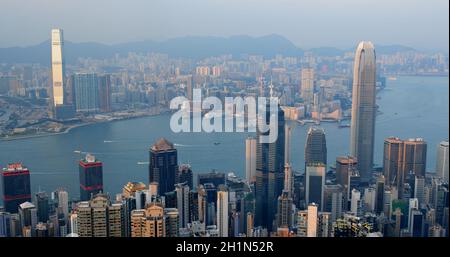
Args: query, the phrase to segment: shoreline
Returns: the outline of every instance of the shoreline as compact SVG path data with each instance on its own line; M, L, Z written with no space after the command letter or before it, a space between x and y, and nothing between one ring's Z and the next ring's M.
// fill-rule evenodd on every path
M133 116L115 119L86 122L78 124L73 125L68 127L63 131L51 133L34 134L21 136L16 136L4 137L0 138L0 142L7 141L23 140L36 138L54 136L66 134L70 133L71 130L78 128L96 124L107 123L119 121L125 121L125 120L141 118L161 115L165 114L163 111L162 113L156 114L144 114L137 116Z

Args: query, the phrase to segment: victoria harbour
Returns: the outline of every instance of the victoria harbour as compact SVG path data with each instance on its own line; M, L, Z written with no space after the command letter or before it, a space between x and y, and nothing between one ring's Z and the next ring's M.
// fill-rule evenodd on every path
M251 134L247 133L174 133L169 129L170 114L95 124L75 128L64 134L42 137L0 141L0 162L2 166L12 162L24 162L31 171L32 192L39 190L51 191L61 187L69 192L72 198L77 198L79 193L78 176L78 161L87 153L91 153L104 163L104 191L114 195L129 181L147 181L148 177L149 147L159 138L164 137L174 143L178 151L179 163L190 164L195 174L216 170L222 172L232 172L241 177L245 177L245 139ZM387 87L377 94L377 104L380 109L376 119L374 161L376 167L382 166L383 150L383 139L393 135L404 138L423 138L428 144L426 172L434 172L436 160L436 146L443 140L447 140L449 136L448 128L449 120L449 96L448 77L405 76L387 81ZM333 165L337 156L348 155L349 141L349 128L339 128L336 123L321 122L320 126L325 130L328 150L328 166ZM305 141L309 124L301 125L295 122L289 122L292 128L291 149L292 168L296 172L303 172Z

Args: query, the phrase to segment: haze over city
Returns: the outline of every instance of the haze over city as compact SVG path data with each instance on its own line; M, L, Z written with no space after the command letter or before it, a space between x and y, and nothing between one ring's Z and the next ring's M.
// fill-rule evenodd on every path
M260 36L274 33L282 35L299 47L306 48L329 46L341 48L352 48L362 39L370 40L377 44L399 44L409 46L420 50L448 52L448 22L449 2L442 0L420 1L421 0L375 1L345 0L341 1L307 1L285 0L278 1L260 0L215 0L211 1L201 0L184 1L164 0L149 1L143 0L119 1L102 0L98 1L80 0L76 1L36 0L2 0L0 11L0 47L25 46L36 44L49 39L49 29L56 27L63 27L67 33L66 40L76 42L97 42L109 44L147 40L154 40L158 41L181 36L216 36L225 37L243 34L253 36Z

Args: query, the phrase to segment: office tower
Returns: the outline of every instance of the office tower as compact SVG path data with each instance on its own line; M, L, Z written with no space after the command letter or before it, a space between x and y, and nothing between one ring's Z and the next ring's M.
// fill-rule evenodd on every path
M447 141L441 141L437 148L436 170L436 175L441 178L447 183L449 183L449 142Z
M73 75L72 76L73 86L74 90L75 106L77 112L81 112L94 113L99 111L99 79L96 73L78 73Z
M4 212L0 211L0 238L5 237L12 237L11 232L11 214L7 212Z
M403 170L406 174L410 172L417 176L425 176L426 164L427 143L421 138L417 138L413 139L409 139L404 141L404 160L403 164L404 166Z
M356 190L357 189L352 189L351 194L351 206L350 211L357 216L360 216L361 212L361 195L360 191Z
M20 221L21 226L23 233L22 235L25 237L30 236L34 236L34 229L36 225L38 222L37 214L37 210L35 205L29 202L25 202L20 204L18 210ZM26 231L30 231L30 235L28 235Z
M65 104L64 93L65 95L65 71L64 44L63 33L62 29L52 29L51 49L52 69L52 81L53 99L53 103L54 107Z
M419 208L419 206L418 199L414 198L410 198L409 200L408 211L408 228L411 234L412 230L412 225L411 227L412 222L412 218L413 218L412 214L413 210L418 210Z
M111 88L111 79L109 74L104 74L106 75L102 75L98 76L98 94L99 110L102 112L110 112L111 110L111 97L112 93Z
M306 183L305 190L305 200L307 205L315 203L319 210L323 210L324 197L325 175L326 175L325 166L323 163L310 163L306 168L305 179Z
M174 189L174 191L166 192L163 197L163 206L166 208L177 208L177 194ZM148 204L148 201L147 202Z
M189 218L188 222L191 223L194 221L199 221L199 195L197 191L192 191L192 189L189 193Z
M390 190L386 190L384 193L384 198L383 196L384 202L383 200L384 205L383 206L384 216L389 217L391 217L392 212L392 208L393 192Z
M396 208L394 212L395 219L395 223L394 236L399 237L400 237L401 225L401 216L403 215L400 208Z
M78 203L76 209L77 219L78 235L81 237L121 237L123 229L123 210L121 204L112 204L106 195L102 194L97 194L89 201L83 201Z
M122 194L124 198L127 198L134 197L136 192L138 191L142 191L146 189L146 185L142 182L129 182L123 187L122 191Z
M449 185L444 183L438 183L435 188L434 203L434 208L436 211L436 222L441 225L445 228L448 229L448 222L449 216L448 218L449 202Z
M165 236L168 237L178 237L179 235L179 211L175 208L167 208L164 210L165 218Z
M178 169L176 177L176 182L177 184L184 183L191 189L193 189L193 173L190 165L188 164L181 164Z
M206 222L207 212L207 193L203 185L200 184L197 188L198 196L198 215L199 221L200 223L204 223Z
M37 192L35 196L35 204L37 207L37 212L38 222L46 223L49 219L49 200L48 195L44 192Z
M22 203L31 201L30 176L30 172L27 167L24 166L20 163L15 163L11 164L8 164L7 167L3 168L1 172L1 179L3 192L2 196L3 196L4 211L12 213L17 213L19 205Z
M206 183L210 183L214 185L216 188L220 186L218 185L224 185L225 183L225 173L215 171L214 169L212 172L206 173L201 173L197 175L198 183L196 184L201 185L205 185Z
M160 138L156 143L151 146L150 151L149 178L149 182L158 182L159 195L163 195L168 192L173 191L175 187L176 174L178 170L177 151L172 143L164 138Z
M327 151L325 134L323 129L319 127L310 127L308 131L307 136L305 147L305 167L311 164L320 162L324 164L326 168L327 162Z
M376 188L374 187L364 188L364 211L367 212L375 212L376 204Z
M175 186L176 198L177 203L176 208L178 209L179 215L179 227L182 228L187 228L187 223L189 223L189 216L190 212L189 205L189 195L190 189L188 185L184 184L176 184Z
M277 219L277 228L288 228L292 227L292 222L293 202L292 198L289 194L288 191L283 191L281 195L278 198Z
M371 177L373 165L374 137L375 133L376 103L376 59L374 47L372 43L363 41L358 44L355 56L353 76L352 103L350 142L350 155L356 157L358 162L357 165L363 182L368 182Z
M382 174L380 177L378 177L376 185L376 194L375 211L377 214L381 214L384 210L384 202L385 184L385 178Z
M284 178L285 142L285 122L283 110L278 105L278 136L275 142L271 143L261 143L261 136L268 136L270 131L261 133L259 129L257 131L257 148L255 194L256 199L255 222L255 226L261 226L266 228L271 232L275 216L278 196L282 194ZM259 122L270 123L270 106L267 102L266 110L265 121L260 119Z
M80 201L86 201L90 200L92 196L97 194L103 191L103 163L96 159L94 155L88 154L87 153L86 157L79 162L79 169L80 191Z
M217 225L219 232L219 236L222 237L228 237L228 211L229 199L228 190L225 186L221 186L217 192Z
M418 199L419 205L419 207L425 204L425 177L421 176L415 176L414 191L414 195L413 197Z
M349 174L351 174L357 167L357 162L356 158L349 156L341 156L336 158L336 183L341 185L345 188L349 187L348 186L348 182Z
M245 142L246 144L246 179L249 183L253 183L255 181L256 169L256 138L252 137L248 137Z
M424 228L425 226L424 221L424 217L422 212L416 209L415 209L411 211L410 222L410 233L412 237L423 237L424 233Z
M305 68L301 70L301 96L306 104L312 104L313 100L314 88L314 69L310 68Z
M419 138L415 139L404 140L394 137L390 137L384 140L383 167L384 175L389 184L389 185L397 187L399 194L399 199L403 198L404 190L404 186L408 174L412 174L412 176L425 176L426 160L426 152L427 146L426 142Z
M342 186L338 184L339 185L325 185L324 188L324 200L323 209L325 212L329 212L331 214L330 219L331 223L335 221L342 216L344 196L343 195L343 188Z
M293 191L293 178L292 171L291 167L289 163L287 163L286 162L285 167L284 176L285 174L284 181L284 192L285 190L292 199Z
M64 214L64 218L67 219L69 215L69 207L68 192L64 190L58 190L58 207L61 208L62 214Z
M164 208L160 205L155 203L151 203L146 209L138 210L133 210L131 214L131 237L165 237L165 229Z

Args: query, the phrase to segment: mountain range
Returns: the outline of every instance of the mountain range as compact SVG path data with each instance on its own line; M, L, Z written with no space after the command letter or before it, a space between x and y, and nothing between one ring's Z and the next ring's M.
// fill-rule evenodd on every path
M306 50L298 47L287 39L279 35L273 34L260 37L254 37L243 35L227 37L189 36L170 39L158 42L150 40L109 45L94 42L76 43L65 40L65 48L66 62L73 63L80 57L90 57L95 59L112 58L115 54L126 55L130 52L145 53L154 52L167 54L172 57L184 57L188 58L199 59L211 56L217 56L225 54L230 54L238 57L243 54L262 55L266 57L272 57L278 54L286 56L301 56ZM0 63L39 63L45 65L49 65L51 52L49 39L39 44L25 47L16 47L0 48ZM319 56L334 56L341 55L345 52L354 51L354 49L340 49L332 47L320 47L307 50ZM411 51L417 51L410 47L398 45L388 45L384 46L378 45L376 48L378 54Z

